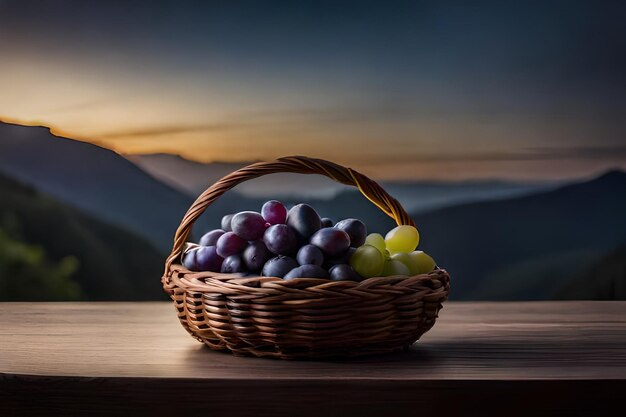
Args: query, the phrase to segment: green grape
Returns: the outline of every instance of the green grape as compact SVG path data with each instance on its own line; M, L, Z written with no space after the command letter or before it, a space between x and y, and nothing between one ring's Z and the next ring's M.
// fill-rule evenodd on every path
M387 276L406 275L406 276L411 275L409 268L400 261L394 259L386 260L383 270L383 276Z
M406 253L397 253L393 255L392 254L391 259L394 260L399 261L407 267L411 274L412 275L416 275L420 273L419 270L418 266L414 260Z
M422 274L430 272L435 268L436 264L433 258L429 256L429 255L422 251L414 251L408 254L413 261L417 266L419 272L418 273Z
M401 225L389 231L385 238L386 247L392 254L401 252L406 253L414 251L419 242L419 234L416 228L408 225Z
M365 244L372 246L376 248L383 254L384 254L386 250L386 246L385 241L382 235L377 233L371 233L366 237Z
M360 275L365 278L368 278L378 276L382 273L384 265L384 257L378 249L370 245L366 244L356 249L356 250L350 259L350 266Z

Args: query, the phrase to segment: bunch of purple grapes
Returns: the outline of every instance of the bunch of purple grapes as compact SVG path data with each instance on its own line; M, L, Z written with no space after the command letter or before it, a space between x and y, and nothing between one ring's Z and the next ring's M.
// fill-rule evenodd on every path
M212 230L201 237L199 245L187 251L183 257L183 265L188 269L194 271L207 271L238 274L245 276L259 276L278 277L287 280L298 278L323 278L339 281L359 281L363 279L350 265L350 259L356 248L364 244L367 234L366 225L358 219L347 219L334 224L329 218L321 218L311 206L299 203L288 211L281 202L273 200L265 203L260 212L246 211L224 216L221 222L221 229Z

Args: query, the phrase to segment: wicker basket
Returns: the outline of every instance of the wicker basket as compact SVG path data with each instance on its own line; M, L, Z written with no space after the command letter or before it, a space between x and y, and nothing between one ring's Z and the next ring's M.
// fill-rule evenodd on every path
M396 199L387 194L376 182L353 170L324 160L298 156L281 158L273 162L263 162L250 165L225 176L199 196L185 215L176 233L172 252L167 259L162 283L165 290L171 296L182 325L195 338L216 350L228 350L237 355L249 355L287 359L377 354L405 349L432 327L449 292L449 274L440 268L430 273L411 277L399 276L369 278L361 282L343 281L337 282L324 279L302 278L287 281L272 277L241 278L233 275L208 272L191 272L180 264L181 254L193 224L210 204L231 188L244 181L268 174L282 172L324 175L341 183L358 187L362 194L399 224L415 225Z

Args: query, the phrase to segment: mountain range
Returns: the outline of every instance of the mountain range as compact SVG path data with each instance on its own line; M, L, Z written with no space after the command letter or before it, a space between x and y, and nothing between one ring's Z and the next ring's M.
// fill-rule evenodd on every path
M48 128L25 126L0 122L0 172L38 189L70 205L92 214L108 222L119 225L148 238L163 252L171 246L172 237L180 221L193 199L164 184L147 174L129 161L112 151L95 145L53 135Z
M406 210L414 212L430 210L455 204L501 198L507 198L531 193L556 187L561 183L552 181L534 182L517 182L497 180L473 180L458 182L432 181L384 181L380 184L392 195L402 203ZM125 156L131 161L156 178L185 194L195 197L223 176L250 163L251 162L232 163L222 162L200 163L170 154L138 154ZM320 175L306 175L279 173L263 177L238 185L234 190L249 198L265 198L304 200L309 199L318 200L331 199L340 193L354 190Z
M569 283L582 275L585 270L608 253L626 243L626 174L622 171L611 171L591 181L565 186L554 190L511 199L461 205L412 216L420 228L423 238L423 247L433 255L438 262L449 270L454 279L453 297L459 299L555 299Z
M220 162L201 163L189 160L177 155L167 154L137 154L125 156L131 161L154 177L180 191L194 197L201 193L212 184L224 176L253 162L240 162L236 163ZM247 197L260 198L271 196L276 198L295 197L300 198L304 197L317 199L322 198L332 198L337 192L348 188L325 177L316 175L304 175L284 173L278 173L258 178L253 181L243 183L237 186L235 191Z
M432 254L440 265L451 272L453 280L452 299L530 299L619 297L622 292L605 288L620 288L624 275L619 268L624 252L618 250L626 244L626 172L613 171L592 180L566 184L547 184L513 185L513 191L502 193L509 183L483 183L484 188L474 190L467 184L385 183L385 188L401 200L418 225L422 237L420 248ZM73 254L71 245L59 246L54 239L64 232L56 223L56 215L46 215L46 201L54 200L66 225L71 218L83 219L72 238L78 246L102 248L99 256L124 258L124 267L118 265L114 276L132 279L138 275L144 280L158 280L164 257L171 245L174 232L197 191L184 188L185 180L169 168L156 173L163 160L185 165L189 162L172 155L157 157L150 169L136 158L128 159L112 151L92 144L55 136L46 128L0 123L0 170L10 182L26 184L46 198L30 198L24 205L22 222L36 225L41 231L28 242L42 245L57 259L64 253ZM332 189L332 197L316 195L306 198L296 194L269 194L271 186L260 195L237 189L228 192L208 208L194 229L195 240L208 229L217 227L223 215L243 210L259 210L265 200L278 196L288 205L304 201L315 207L322 216L339 220L350 216L362 219L371 231L383 233L393 227L393 222L351 187ZM231 164L214 164L211 176L194 181L194 187L203 187L237 167ZM91 246L82 243L81 236L87 236L93 228L103 234L109 229L116 237ZM146 269L129 275L119 272L128 265ZM81 285L97 293L100 288L85 277ZM604 264L613 265L611 278L603 278ZM129 286L119 292L131 298L136 290ZM198 164L199 173L208 173L206 164ZM317 177L300 175L285 182ZM157 282L154 286L156 298L161 291ZM593 280L588 287L575 284ZM132 256L134 247L143 255ZM301 188L314 187L311 181ZM411 198L419 203L406 204ZM163 178L169 171L170 181Z

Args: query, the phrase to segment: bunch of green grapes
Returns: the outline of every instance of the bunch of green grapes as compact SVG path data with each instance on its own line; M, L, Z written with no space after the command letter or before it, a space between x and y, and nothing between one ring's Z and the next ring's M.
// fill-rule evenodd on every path
M419 234L416 228L408 225L403 225L390 230L385 237L377 233L368 234L363 245L357 248L350 260L350 264L355 271L364 278L368 278L377 276L416 275L431 272L436 266L434 259L424 252L416 250L419 243Z

